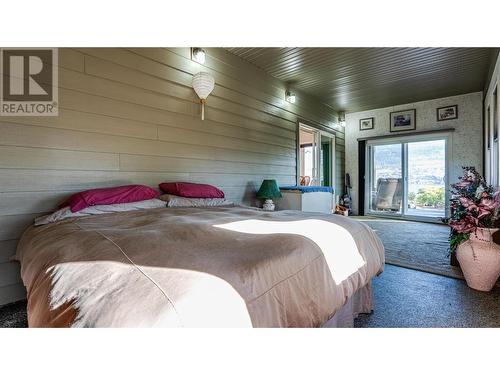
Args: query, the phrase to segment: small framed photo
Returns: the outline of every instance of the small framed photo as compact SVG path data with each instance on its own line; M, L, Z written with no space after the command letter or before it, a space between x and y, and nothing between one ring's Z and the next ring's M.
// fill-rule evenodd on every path
M458 118L458 106L456 105L452 105L454 106L442 107L437 109L437 121L443 121L447 120L456 119Z
M365 119L360 119L359 122L359 129L360 131L374 129L374 118L367 118Z
M416 109L411 109L407 110L393 112L390 113L390 131L393 132L415 130L416 128Z

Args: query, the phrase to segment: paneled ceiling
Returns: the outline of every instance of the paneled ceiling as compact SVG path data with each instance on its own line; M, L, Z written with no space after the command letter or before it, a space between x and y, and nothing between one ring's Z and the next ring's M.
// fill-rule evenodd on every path
M271 75L289 84L290 88L294 88L315 96L338 111L353 112L455 95L484 90L492 49L488 48L228 48L227 50L255 65Z

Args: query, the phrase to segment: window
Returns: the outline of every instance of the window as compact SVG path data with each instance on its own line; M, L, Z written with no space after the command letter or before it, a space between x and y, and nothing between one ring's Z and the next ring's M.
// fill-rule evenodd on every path
M314 186L334 186L335 170L335 136L331 133L314 128L303 124L299 124L299 184Z

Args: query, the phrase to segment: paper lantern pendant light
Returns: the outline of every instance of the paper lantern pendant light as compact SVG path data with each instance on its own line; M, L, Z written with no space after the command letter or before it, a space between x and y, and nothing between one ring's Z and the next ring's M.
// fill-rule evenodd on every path
M202 108L201 117L204 121L204 105L207 98L214 88L215 82L214 78L209 74L205 72L200 72L193 76L192 85L195 91L199 97Z

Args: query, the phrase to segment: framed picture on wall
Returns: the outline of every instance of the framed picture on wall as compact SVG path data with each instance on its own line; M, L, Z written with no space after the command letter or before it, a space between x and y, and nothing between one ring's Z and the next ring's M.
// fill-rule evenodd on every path
M411 109L407 110L393 112L390 113L390 131L392 132L407 131L416 129L416 109Z
M367 118L365 119L360 119L359 122L359 130L367 130L374 129L374 118Z
M449 106L445 107L437 108L437 121L443 121L447 120L456 119L458 118L458 106L456 105L452 105L454 106Z

